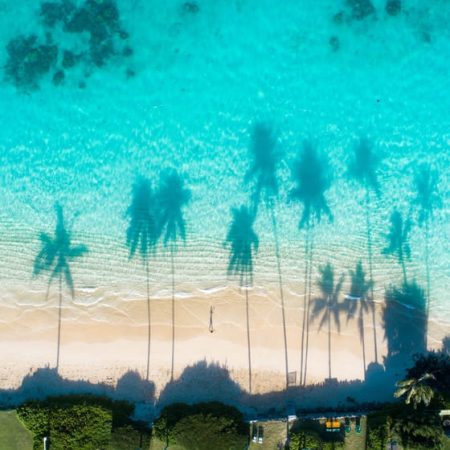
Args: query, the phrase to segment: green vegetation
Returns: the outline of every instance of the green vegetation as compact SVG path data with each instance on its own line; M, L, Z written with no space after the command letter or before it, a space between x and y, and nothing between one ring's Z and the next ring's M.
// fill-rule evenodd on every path
M292 427L290 438L290 450L300 450L307 448L318 450L344 449L345 434L342 426L339 432L330 433L326 431L324 426L316 420L309 420L300 420Z
M392 404L385 407L383 410L368 416L368 431L367 450L384 450L387 444L391 439L401 443L404 448L417 450L430 449L440 450L444 448L445 439L440 419L436 411L429 410L425 408L414 409L413 407L400 404Z
M157 438L168 445L190 450L210 450L213 442L215 450L240 450L244 448L248 440L248 425L244 422L242 414L235 408L215 402L192 405L182 404L175 404L168 406L162 410L160 418L154 423L154 433Z
M20 421L17 416L16 411L12 410L8 411L0 411L0 448L10 450L32 450L32 443L33 439L31 434Z
M272 450L280 448L280 443L282 446L286 439L287 428L288 424L283 421L268 421L257 425L261 425L263 428L264 438L262 444L250 442L249 450Z
M51 444L52 450L89 450L93 449L122 450L145 444L148 448L150 438L149 433L142 425L133 421L129 418L135 408L125 401L113 401L104 397L73 395L49 398L43 401L34 401L28 402L18 408L17 413L19 417L25 425L33 434L33 449L41 449L43 438L48 437Z

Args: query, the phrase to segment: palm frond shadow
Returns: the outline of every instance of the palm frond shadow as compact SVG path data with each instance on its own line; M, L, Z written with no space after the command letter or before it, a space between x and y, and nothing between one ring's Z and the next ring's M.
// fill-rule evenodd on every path
M259 239L253 228L254 223L256 218L252 211L246 206L242 206L239 208L232 208L232 214L233 218L226 237L225 243L230 249L229 264L228 262L227 273L230 276L235 276L239 277L241 286L251 285L253 281L253 253L258 251L259 245Z
M59 299L58 322L57 352L56 361L56 368L59 368L60 352L61 329L62 289L63 280L71 293L72 300L75 294L73 278L70 265L74 259L82 257L88 252L88 248L84 245L78 245L72 246L72 237L70 232L65 225L63 209L59 203L55 203L56 221L55 231L53 236L43 232L39 233L39 238L41 246L40 250L35 259L33 267L33 276L36 277L44 273L49 274L46 298L48 298L51 283L56 279L59 279Z
M426 299L424 289L415 281L403 283L399 286L391 286L386 291L384 309L382 315L382 323L385 333L385 338L387 342L387 355L385 358L385 365L387 369L394 370L400 370L410 365L414 354L424 353L426 350L426 334L427 326Z
M132 189L132 201L126 213L129 219L129 224L126 234L126 244L129 249L129 259L133 258L138 253L145 268L146 276L147 306L147 325L148 323L146 379L149 380L151 345L151 314L150 293L149 258L155 254L158 237L158 211L157 198L148 179L142 177L138 178Z
M351 319L356 319L362 348L364 375L366 372L365 334L364 317L372 309L370 306L370 294L373 284L372 280L366 280L366 275L363 268L362 262L360 259L356 265L355 270L350 270L351 283L349 294L345 296L345 299L342 308L347 314L347 322Z
M157 222L158 218L157 213L157 198L148 179L142 177L138 178L132 189L132 200L126 214L129 219L129 224L126 235L126 244L129 249L129 257L133 258L137 252L145 264L149 257L155 252L156 248L158 233Z
M239 208L232 208L232 214L233 218L226 237L224 244L230 248L230 253L227 271L228 276L235 276L239 277L241 287L246 287L245 291L246 305L246 317L248 352L249 376L249 391L251 394L252 388L251 352L248 287L253 284L253 253L258 251L259 243L259 239L256 233L253 229L253 225L255 221L255 216L251 210L244 205Z
M317 283L321 293L321 296L315 299L313 308L311 314L311 321L313 321L322 315L319 324L318 330L320 331L326 324L328 328L328 351L329 357L328 361L329 371L329 379L331 379L331 323L333 322L338 332L340 332L340 316L342 305L339 300L344 280L344 274L341 275L335 285L335 278L334 269L330 263L328 263L319 269L321 275Z
M333 217L324 194L329 188L331 183L328 172L328 164L326 160L320 156L311 142L305 141L299 158L294 165L293 172L294 178L297 185L290 193L291 200L298 201L303 205L302 215L299 224L300 229L312 223L315 220L318 224L324 214L331 222Z
M185 187L183 179L176 170L167 170L161 174L159 192L158 190L159 217L158 234L161 238L164 246L170 248L172 282L172 351L171 374L171 380L174 380L175 336L175 266L174 255L177 249L178 240L186 241L186 224L183 213L184 209L191 200L191 191Z
M179 240L186 241L186 223L184 218L183 211L186 206L190 201L192 195L190 190L185 187L183 179L176 170L168 170L162 173L160 181L160 185L158 193L159 211L158 233L163 242L164 246L176 249Z
M407 280L405 259L410 259L411 253L409 243L409 235L411 228L411 221L408 219L404 220L399 210L394 210L390 218L390 227L389 232L385 235L388 245L382 251L383 254L388 255L395 255L402 268L404 284L406 284Z
M269 208L273 199L277 197L279 189L277 177L276 173L278 164L280 160L280 155L276 147L276 139L270 126L264 123L256 123L253 128L251 137L250 152L252 160L252 164L245 176L245 183L252 184L252 188L251 203L256 212L262 199Z
M356 181L369 190L374 191L378 196L381 193L380 186L377 176L377 170L381 160L379 156L374 153L372 144L369 139L365 137L361 137L358 143L354 148L354 152L353 157L349 163L348 170L348 176Z
M438 191L438 184L439 180L438 173L431 169L430 165L423 165L415 175L416 198L414 200L414 204L417 209L417 216L419 225L421 226L427 223L435 210L442 208L443 204Z

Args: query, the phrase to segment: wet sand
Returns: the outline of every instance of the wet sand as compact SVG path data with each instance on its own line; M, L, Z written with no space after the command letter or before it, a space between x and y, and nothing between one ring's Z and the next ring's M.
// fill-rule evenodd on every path
M122 301L118 298L87 306L83 304L83 294L77 293L78 302L72 303L68 297L63 297L60 364L59 373L63 378L113 384L127 371L136 369L145 379L147 344L147 302L141 298ZM234 286L189 297L177 296L175 300L175 355L174 378L179 377L185 368L199 361L214 362L226 368L232 377L244 390L248 390L248 357L245 300L245 290ZM17 388L25 375L40 367L54 367L56 359L58 297L56 292L50 295L44 307L32 306L10 309L2 308L3 320L8 324L0 330L0 352L2 363L0 370L0 388ZM282 390L285 385L284 345L281 308L276 283L269 289L248 289L253 394ZM157 395L170 380L171 357L172 353L171 296L151 300L151 333L150 380L155 383ZM361 341L355 320L347 321L346 314L342 311L340 334L332 323L331 352L332 376L340 380L364 379ZM301 331L303 298L286 295L285 310L288 348L288 371L296 373L297 385L299 381L301 350ZM328 378L328 337L326 324L319 332L319 319L310 323L307 384L318 383ZM374 340L371 314L367 314L365 320L366 365L374 360ZM378 357L380 363L387 351L381 324L382 304L378 303L376 309ZM444 335L446 330L431 321L429 346L439 347L439 335ZM210 332L210 306L213 310L212 323L214 331Z

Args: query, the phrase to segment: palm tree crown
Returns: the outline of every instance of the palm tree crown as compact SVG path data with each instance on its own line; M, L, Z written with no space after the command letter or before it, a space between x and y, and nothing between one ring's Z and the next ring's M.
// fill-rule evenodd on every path
M351 177L358 181L368 189L371 188L379 195L380 188L376 173L377 166L379 165L379 158L374 153L370 142L366 137L361 137L358 145L354 149L354 157L349 165L348 172Z
M164 246L171 242L174 246L179 237L184 241L186 237L185 222L182 209L191 200L191 191L185 187L182 179L175 169L165 173L162 178L158 197L160 209L160 214L159 233L163 238Z
M416 379L414 378L401 381L397 383L397 390L394 395L397 398L405 396L405 403L409 405L412 400L413 404L415 410L419 404L422 403L426 406L428 406L434 396L433 388L428 384L428 380L435 380L434 374L429 373L424 373L420 378Z
M356 315L357 314L359 315L358 326L361 337L363 332L363 316L369 310L368 299L370 290L372 286L373 282L365 279L365 272L364 272L361 260L359 260L356 266L355 270L350 270L351 283L350 292L346 299L345 308L347 311L347 319Z
M245 177L246 182L253 180L255 185L253 195L253 203L256 207L260 200L261 195L264 191L266 201L270 201L271 197L276 197L278 193L278 182L276 176L276 170L279 159L279 156L276 151L276 139L273 134L272 129L267 124L261 123L257 123L253 128L251 145L250 149L252 158L252 164Z
M369 303L368 301L373 284L373 280L366 280L361 259L357 263L355 270L350 270L351 282L350 293L345 298L343 308L347 310L347 321L351 318L356 318L363 354L363 362L364 374L366 370L365 337L364 330L364 316L369 310Z
M313 317L317 317L321 313L323 313L319 326L319 331L327 321L333 320L338 331L340 331L340 308L339 297L342 287L344 279L344 275L342 273L336 285L334 285L334 270L330 263L327 264L319 269L321 276L317 284L321 292L321 296L315 300L313 311L312 313Z
M55 205L57 220L54 236L53 237L46 233L40 233L39 238L41 242L41 249L34 262L33 275L37 276L44 271L50 272L49 284L55 277L62 276L70 290L72 297L74 296L74 289L73 280L70 268L70 262L76 258L84 255L88 250L86 246L82 245L72 246L70 234L65 227L62 207L58 204Z
M157 239L157 229L155 213L156 205L156 200L151 187L150 181L144 178L139 178L133 189L132 197L132 201L127 211L130 221L126 237L126 243L129 248L130 259L134 256L139 248L139 253L143 260L146 260L150 252L154 251Z
M438 176L436 172L431 170L430 166L423 166L415 178L415 180L417 195L414 202L419 208L418 219L420 225L427 221L430 217L435 209L442 207L442 201L437 192Z
M385 236L388 242L388 246L382 250L384 254L396 254L399 262L402 266L404 277L404 281L406 281L406 274L404 257L410 259L410 247L408 241L409 233L411 228L411 224L410 220L404 221L402 215L398 210L394 210L390 219L391 223L389 233Z
M226 239L226 243L230 245L230 256L228 268L228 274L236 275L240 275L241 280L241 284L243 284L244 275L249 276L252 281L253 263L253 251L258 251L259 241L258 237L253 229L253 225L255 218L246 206L241 206L239 209L235 208L232 209L233 220L228 232Z
M340 331L340 313L341 305L339 302L339 297L342 287L344 279L344 274L341 275L335 287L334 284L334 270L329 262L325 266L320 268L321 277L317 283L322 295L320 298L315 299L314 307L312 313L312 317L313 319L322 313L322 317L319 326L319 331L326 323L328 327L328 359L329 377L331 380L331 323L333 319L338 332Z
M332 215L324 195L326 190L330 187L330 182L327 172L327 163L319 157L314 147L307 141L305 141L301 155L294 167L294 175L297 185L291 192L291 198L300 201L303 205L303 211L301 219L298 226L302 228L309 223L310 219L316 219L319 223L323 213L332 221Z

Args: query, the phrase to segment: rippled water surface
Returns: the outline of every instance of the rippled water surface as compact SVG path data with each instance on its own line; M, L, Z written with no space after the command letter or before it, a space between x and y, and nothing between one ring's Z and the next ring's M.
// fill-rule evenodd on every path
M305 159L304 146L307 141L319 159L310 169L322 173L326 181L322 194L332 216L331 222L325 211L312 227L313 277L318 276L318 268L329 260L337 273L347 273L360 257L368 268L368 237L371 241L375 298L382 302L386 286L402 282L402 268L395 256L383 254L394 209L412 223L407 239L412 257L403 256L408 279L431 289L431 315L449 329L448 289L450 285L448 195L450 156L448 113L450 109L449 69L450 39L450 4L445 1L408 1L400 15L388 16L381 1L374 2L377 14L357 21L344 1L287 0L280 2L266 0L202 1L185 4L181 1L117 1L121 27L128 34L114 36L115 53L99 66L86 58L65 70L63 81L54 74L61 69L64 49L79 54L92 50L88 31L66 33L61 25L44 27L38 13L38 1L0 1L0 66L8 65L7 43L19 35L33 36L58 48L58 61L37 80L37 86L18 86L5 75L0 83L0 251L1 308L43 304L47 279L33 277L33 263L40 246L39 232L53 233L56 222L55 203L60 203L74 244L85 244L90 251L72 264L72 276L78 300L94 304L118 296L127 299L145 292L145 274L139 259L129 260L126 236L133 184L141 177L148 177L156 190L167 169L176 169L191 197L184 210L186 241L178 240L176 267L179 296L190 296L237 282L227 276L228 248L224 245L232 218L231 208L251 203L253 184L244 182L252 162L252 133L258 123L270 128L279 158L275 174L279 189L271 204L261 202L253 227L259 239L259 251L253 257L254 283L261 287L278 280L272 220L275 211L282 275L292 294L303 290L306 228L298 229L304 205L293 197L297 161ZM371 190L351 178L349 169L361 137L378 162L373 167L380 191ZM439 198L426 225L418 223L416 179L421 170L429 170L436 181L434 191ZM160 241L151 264L151 288L153 296L165 296L171 288L169 249ZM426 276L427 248L430 278Z

